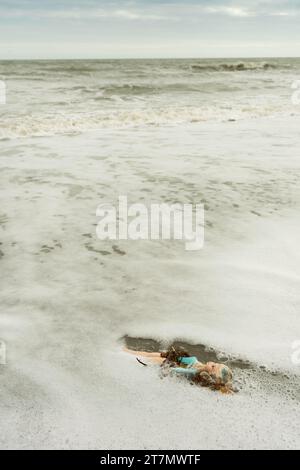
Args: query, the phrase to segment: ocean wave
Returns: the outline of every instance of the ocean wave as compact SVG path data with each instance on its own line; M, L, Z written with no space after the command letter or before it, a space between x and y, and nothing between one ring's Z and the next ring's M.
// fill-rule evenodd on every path
M115 95L113 94L129 96L131 95L150 94L154 93L156 91L155 87L151 86L143 85L129 84L126 84L122 85L110 86L103 89L103 94L106 95Z
M265 62L238 62L234 63L196 64L191 65L191 69L195 72L230 72L253 71L262 71L271 69L290 68L289 64L282 65L284 64Z
M72 75L73 74L86 74L95 73L101 71L98 67L94 67L90 65L84 66L86 65L72 65L68 66L64 64L65 65L49 66L45 68L45 73L49 73L50 72L55 73L68 74Z
M159 125L172 123L195 122L206 120L207 114L197 108L168 108L170 109L136 110L132 110L98 111L93 113L71 114L63 114L63 113L47 115L31 115L14 118L7 118L0 123L0 139L10 138L42 136L73 133L79 133L98 129L130 127L148 125Z
M84 94L92 94L97 98L102 97L102 99L108 99L118 97L126 99L127 97L129 99L133 97L142 96L157 95L169 93L191 93L195 92L197 93L208 94L220 92L233 92L243 89L239 86L225 83L207 82L196 83L194 82L188 83L184 82L166 83L160 82L162 83L149 85L145 84L132 84L114 85L102 87L80 87L74 88L71 90L80 91ZM63 90L68 92L68 89Z
M236 109L220 107L206 106L208 107L170 107L147 109L114 110L98 111L91 113L82 113L74 114L62 113L42 115L37 115L31 114L26 116L10 117L3 117L0 121L0 139L10 139L26 137L31 137L50 136L62 134L74 134L103 129L112 129L147 126L158 126L182 124L189 124L207 121L235 121L247 118L254 118L275 115L284 111L279 107L240 107Z

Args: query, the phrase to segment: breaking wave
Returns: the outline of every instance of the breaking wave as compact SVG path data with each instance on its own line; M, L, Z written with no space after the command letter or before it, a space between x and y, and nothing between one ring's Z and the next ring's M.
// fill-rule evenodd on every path
M20 117L3 117L0 121L0 139L10 139L26 137L33 137L50 136L62 134L75 134L103 129L112 129L147 126L158 126L182 124L189 124L207 121L234 121L247 118L253 118L271 115L282 111L281 107L272 107L260 108L250 107L233 110L210 106L205 107L167 107L148 109L140 109L105 111L96 111L92 113L81 113L73 114L63 113L38 115L36 114L30 114Z
M193 64L191 67L192 70L196 72L231 72L252 71L260 71L272 69L285 68L290 68L289 64L281 65L283 64L264 62L238 62L234 63L202 64Z

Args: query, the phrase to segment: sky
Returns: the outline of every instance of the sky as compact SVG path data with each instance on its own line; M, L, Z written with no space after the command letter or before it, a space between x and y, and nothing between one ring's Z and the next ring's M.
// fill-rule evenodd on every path
M300 56L300 0L123 0L0 0L0 59L17 59L116 58L239 57L285 57Z

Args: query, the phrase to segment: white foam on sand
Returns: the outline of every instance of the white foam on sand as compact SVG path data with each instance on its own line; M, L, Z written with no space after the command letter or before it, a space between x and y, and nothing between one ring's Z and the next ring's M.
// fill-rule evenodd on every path
M293 352L292 345L299 337L299 306L300 256L298 245L300 233L298 214L286 214L286 217L275 217L270 220L257 220L249 227L246 223L238 229L247 231L247 237L241 241L223 240L218 248L209 246L201 253L170 260L156 260L155 267L147 265L145 278L154 277L154 269L159 279L155 287L155 293L151 292L143 313L138 312L139 322L133 320L129 330L130 336L147 337L171 341L175 338L208 345L215 348L275 369L289 370L297 373L299 366L292 362L291 357ZM152 296L156 295L157 303L165 291L164 301L159 308ZM149 286L142 286L144 296L149 292Z
M259 380L244 373L241 392L233 396L223 396L169 379L161 380L155 369L142 367L121 351L120 337L125 334L169 340L179 339L206 344L271 368L282 369L296 385L299 368L291 363L291 343L299 337L299 247L299 187L298 182L299 156L298 122L272 121L267 120L259 123L209 124L183 128L104 132L90 136L27 140L22 146L17 142L5 142L2 157L1 251L3 272L1 299L0 337L7 345L7 366L0 366L1 448L88 448L111 449L272 448L299 448L299 403L279 382L271 383L269 374ZM181 242L101 242L95 237L96 207L103 202L115 202L120 194L128 194L131 201L206 202L206 249L196 253L188 253Z

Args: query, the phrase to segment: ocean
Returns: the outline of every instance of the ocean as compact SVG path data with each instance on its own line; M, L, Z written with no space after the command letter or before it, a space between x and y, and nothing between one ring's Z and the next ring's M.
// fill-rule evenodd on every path
M299 448L299 349L300 210L300 107L296 94L300 71L300 59L199 59L171 60L140 60L0 61L0 78L6 89L6 104L0 104L0 144L1 172L0 245L1 281L0 340L6 351L5 365L0 360L1 427L0 448L180 449L215 448ZM117 204L118 196L127 196L130 203L205 204L205 246L197 252L187 252L181 240L99 240L96 235L98 204ZM203 348L248 366L235 369L235 380L240 392L233 396L223 396L170 379L161 380L154 368L144 368L122 351L125 336L166 345L175 340Z
M291 104L291 85L300 72L300 59L230 60L134 60L72 61L0 62L0 77L7 81L7 98L10 106L0 109L1 127L0 138L11 138L50 135L81 132L103 129L126 128L136 126L158 126L196 123L210 121L225 121L229 119L237 120L282 114L287 115L295 111Z

